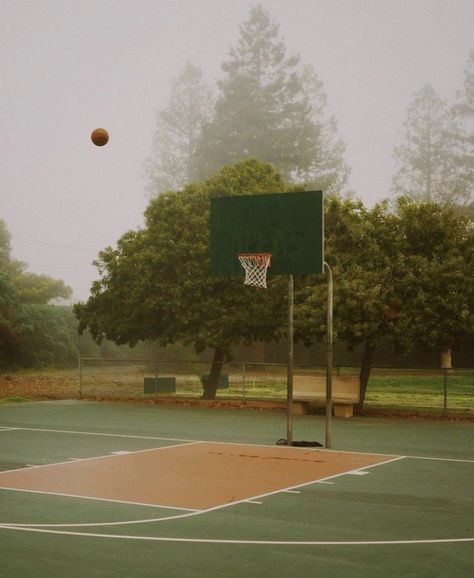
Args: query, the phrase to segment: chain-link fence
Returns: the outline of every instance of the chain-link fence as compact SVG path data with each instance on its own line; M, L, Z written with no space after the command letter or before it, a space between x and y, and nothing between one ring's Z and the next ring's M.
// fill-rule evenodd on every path
M209 376L211 363L198 361L157 361L142 359L102 359L82 358L79 363L78 397L131 398L176 397L187 398L199 398L203 391L203 385ZM403 411L420 411L446 415L450 413L474 413L474 369L453 370L388 368L372 368L365 399L364 408ZM286 397L286 365L234 362L223 364L221 378L217 392L217 399L232 399L242 401L284 401ZM325 375L325 368L295 367L295 374ZM335 375L358 375L358 368L338 367L334 369Z
M470 413L474 412L474 369L461 370L431 369L373 368L369 381L364 403L365 408L421 411L446 415L453 412Z
M139 359L129 360L81 358L79 364L79 396L86 397L94 396L115 397L146 397L153 396L200 397L203 392L203 386L209 375L211 363L196 361L183 362L173 361L154 361ZM286 366L274 364L236 363L224 363L222 369L221 377L216 397L222 399L259 400L284 400L286 395Z

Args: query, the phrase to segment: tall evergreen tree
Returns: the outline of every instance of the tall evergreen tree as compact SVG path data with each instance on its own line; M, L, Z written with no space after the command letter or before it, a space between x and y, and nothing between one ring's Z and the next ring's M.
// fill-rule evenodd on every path
M237 45L230 50L229 59L222 64L223 77L218 82L219 93L212 120L204 126L198 148L197 161L200 169L199 178L206 178L220 169L223 165L235 163L252 157L271 164L290 182L307 181L329 192L339 192L347 181L349 170L343 158L344 144L337 137L335 120L327 115L327 99L321 82L310 67L301 67L299 55L288 56L284 41L279 32L279 27L262 7L257 6L251 9L249 19L242 24Z
M0 270L5 271L8 269L10 261L11 243L11 236L8 230L4 221L0 218Z
M470 202L471 213L474 209L474 49L470 55L465 73L464 85L457 95L457 101L453 108L454 113L458 122L459 130L457 136L456 163L458 168L461 185L465 191L466 202Z
M445 101L441 99L431 85L427 84L415 94L415 98L409 106L404 127L405 141L393 151L397 164L397 170L393 180L393 191L397 196L406 195L417 201L456 205L466 202L466 189L462 186L463 178L456 160L458 125L455 117Z
M201 69L193 64L188 62L178 77L173 82L170 96L166 107L158 113L152 155L146 162L145 169L149 181L147 187L151 197L167 190L179 190L185 187L196 175L195 154L196 144L204 122L208 121L212 104L211 91L204 82Z

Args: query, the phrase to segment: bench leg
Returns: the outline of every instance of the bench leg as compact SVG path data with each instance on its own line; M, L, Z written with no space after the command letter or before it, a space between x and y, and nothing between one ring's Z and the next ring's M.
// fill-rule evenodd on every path
M293 414L296 415L305 415L310 413L310 404L309 402L299 401L293 401Z
M334 416L337 417L342 417L346 418L353 417L353 405L351 404L334 404L333 408Z

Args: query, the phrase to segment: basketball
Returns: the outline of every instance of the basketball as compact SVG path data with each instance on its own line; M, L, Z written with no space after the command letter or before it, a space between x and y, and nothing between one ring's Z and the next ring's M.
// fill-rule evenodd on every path
M91 132L91 139L94 144L95 145L100 147L105 145L107 144L109 139L109 135L107 130L103 128L97 128Z

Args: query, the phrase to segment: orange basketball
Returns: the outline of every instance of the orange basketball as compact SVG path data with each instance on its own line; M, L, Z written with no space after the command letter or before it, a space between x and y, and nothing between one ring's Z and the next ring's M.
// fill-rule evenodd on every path
M103 128L97 128L91 132L91 139L94 144L95 145L100 147L106 145L108 142L109 138L109 134L107 130Z

